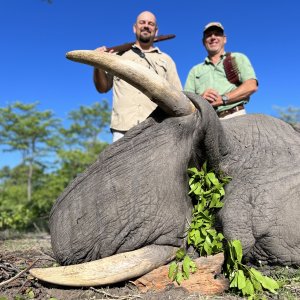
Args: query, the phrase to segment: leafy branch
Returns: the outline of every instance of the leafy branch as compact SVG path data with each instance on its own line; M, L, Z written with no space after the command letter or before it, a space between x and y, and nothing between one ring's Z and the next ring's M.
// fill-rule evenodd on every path
M223 251L223 242L224 237L222 233L218 233L214 227L215 223L215 212L223 206L221 200L225 194L224 185L230 181L230 177L221 177L219 180L213 171L206 172L208 171L205 163L200 171L195 168L187 169L190 176L189 184L190 186L190 194L196 203L193 210L191 224L188 230L188 245L192 245L198 251L200 255L209 255L216 254Z
M179 249L176 254L176 256L175 261L174 261L170 264L168 277L174 281L175 281L180 285L183 280L189 279L190 273L194 273L196 270L196 265L188 255L187 256L185 252L183 249Z
M225 251L224 275L230 280L230 288L235 292L244 296L248 296L248 299L256 299L266 290L276 295L276 291L279 287L278 283L273 279L263 275L255 269L242 264L242 259L243 255L241 242L238 240L230 241L226 241L222 233L215 230L215 217L216 213L223 205L222 199L225 194L224 186L232 179L221 174L216 175L213 171L207 171L207 167L205 163L200 171L195 168L187 169L191 179L189 180L190 190L189 194L195 203L192 214L192 218L190 226L187 232L187 242L188 246L192 246L199 252L200 256L208 255L212 255ZM183 249L177 250L176 260L170 264L169 273L169 278L176 281L180 286L182 281L188 279L191 273L196 272L196 265L186 253Z
M227 278L229 278L230 283L230 287L234 292L240 293L244 296L248 296L248 299L255 299L259 296L256 294L262 294L263 290L266 290L272 293L277 294L276 290L280 288L278 284L274 279L263 275L253 267L249 267L243 264L242 265L242 260L243 254L241 242L239 240L235 240L230 242L228 241L225 251L226 257L226 261L224 265L224 273Z

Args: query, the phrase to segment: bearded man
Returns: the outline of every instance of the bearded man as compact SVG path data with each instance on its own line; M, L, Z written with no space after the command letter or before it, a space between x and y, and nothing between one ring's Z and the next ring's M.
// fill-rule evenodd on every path
M111 131L113 135L113 142L124 136L127 131L134 126L142 122L155 110L156 106L150 99L141 92L129 84L119 78L95 67L94 72L94 84L99 93L106 93L113 87L113 106L111 120ZM154 14L148 11L145 11L139 14L133 27L133 31L136 36L135 44L127 51L123 53L119 53L126 59L133 61L142 65L164 78L174 86L178 90L182 90L182 86L178 75L175 63L171 57L163 52L157 47L153 46L154 39L157 35L158 29L156 18ZM107 51L107 47L103 46L95 50L99 51Z

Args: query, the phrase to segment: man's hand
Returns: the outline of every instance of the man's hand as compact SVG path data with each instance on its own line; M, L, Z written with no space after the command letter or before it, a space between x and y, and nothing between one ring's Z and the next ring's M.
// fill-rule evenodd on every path
M96 48L95 51L104 52L113 53L114 51L115 50L111 49L108 51L107 52L107 47L106 46L103 46Z
M213 107L217 107L223 104L221 96L216 90L212 89L207 89L201 96L209 102Z

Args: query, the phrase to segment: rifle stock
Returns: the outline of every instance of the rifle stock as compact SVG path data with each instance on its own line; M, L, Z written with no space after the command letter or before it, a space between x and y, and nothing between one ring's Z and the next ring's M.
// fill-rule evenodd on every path
M126 44L119 45L112 47L107 48L107 52L113 50L113 52L123 52L128 51L131 47L131 46L135 44L135 42L130 42L128 43L124 43ZM177 36L173 34L169 34L167 35L161 35L154 38L154 42L158 42L174 38Z

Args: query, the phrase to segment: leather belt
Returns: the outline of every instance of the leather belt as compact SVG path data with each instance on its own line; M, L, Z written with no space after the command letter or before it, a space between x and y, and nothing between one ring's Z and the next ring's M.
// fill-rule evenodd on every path
M241 110L244 109L244 105L239 105L230 109L219 112L217 112L219 118L221 118L236 112Z

